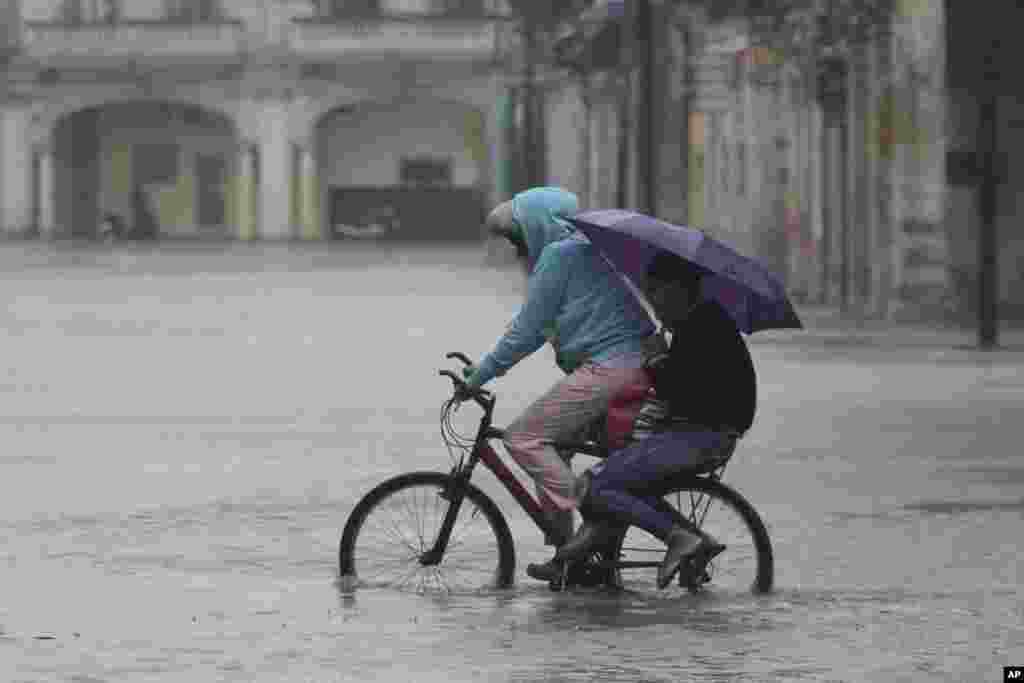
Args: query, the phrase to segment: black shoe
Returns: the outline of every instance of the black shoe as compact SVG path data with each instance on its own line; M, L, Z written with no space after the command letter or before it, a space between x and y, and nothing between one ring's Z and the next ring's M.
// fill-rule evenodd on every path
M585 519L584 522L574 535L563 545L557 550L555 559L563 561L571 561L581 559L607 538L610 527L606 524L589 521Z
M553 558L544 564L529 564L525 572L532 578L554 584L563 582L565 578L567 565L572 564L579 564L578 560L584 559L595 546L607 539L607 532L612 528L607 525L589 521L585 521L578 531L566 542L558 548Z
M609 585L614 578L606 567L601 567L597 563L587 560L572 563L568 565L565 581L565 586L574 586L586 588L591 588Z
M531 564L527 566L526 572L530 577L538 580L551 582L562 581L566 572L566 565L585 556L590 548L594 547L597 541L602 540L604 536L604 526L595 524L591 522L584 522L575 535L558 548L553 558L544 564Z
M529 564L526 569L526 573L532 578L541 581L546 581L551 589L557 591L570 586L588 587L595 587L605 585L614 585L614 575L606 568L589 561L563 562L553 559L546 563L540 564Z
M666 542L668 546L664 559L658 570L657 579L657 585L660 590L667 587L683 563L691 557L704 544L704 539L700 536L681 528L676 528L670 534Z
M526 569L527 575L534 579L547 582L550 584L561 583L565 575L565 563L556 557L543 564L529 564Z

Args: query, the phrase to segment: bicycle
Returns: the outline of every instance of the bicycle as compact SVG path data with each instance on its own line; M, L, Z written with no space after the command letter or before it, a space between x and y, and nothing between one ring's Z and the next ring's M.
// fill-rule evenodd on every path
M556 534L535 497L522 485L489 442L504 437L504 430L491 425L496 396L483 388L471 391L457 373L441 369L438 374L451 378L455 394L441 406L442 438L451 452L455 448L464 451L449 472L419 471L398 475L377 485L358 502L347 519L339 545L339 584L344 591L360 586L403 587L415 585L418 592L456 592L451 581L467 579L472 589L508 588L513 584L516 563L514 541L505 517L491 498L469 480L480 462L490 469L540 531L552 538ZM679 572L678 585L691 591L731 586L762 593L772 590L774 566L770 539L760 515L746 499L721 481L722 473L735 448L735 441L725 454L706 468L681 474L657 483L650 491L677 520L704 529L726 545L726 550L702 566L688 566ZM575 563L568 575L548 586L554 591L573 586L623 587L622 570L658 568L665 546L644 531L627 526L616 531L584 561ZM472 439L456 434L450 416L465 400L473 400L483 411L476 435ZM551 442L559 450L603 459L609 454L598 439L586 438L582 441ZM715 502L734 515L732 521L709 516ZM471 362L464 354L453 352L445 355L470 366ZM415 518L421 507L426 514Z

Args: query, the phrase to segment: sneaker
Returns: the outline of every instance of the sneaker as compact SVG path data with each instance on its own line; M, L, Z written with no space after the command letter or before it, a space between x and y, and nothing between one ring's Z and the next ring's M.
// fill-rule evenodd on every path
M711 581L711 577L707 570L708 565L711 561L725 550L726 546L713 539L704 539L702 545L679 567L679 586L695 593L700 586Z

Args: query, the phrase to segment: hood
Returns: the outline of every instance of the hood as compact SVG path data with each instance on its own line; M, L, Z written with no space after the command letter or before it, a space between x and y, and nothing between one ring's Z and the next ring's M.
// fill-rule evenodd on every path
M513 215L518 224L523 228L528 251L528 263L532 272L543 249L549 244L568 237L573 227L566 219L578 213L578 201L576 195L556 187L539 187L530 189L515 195L512 201Z

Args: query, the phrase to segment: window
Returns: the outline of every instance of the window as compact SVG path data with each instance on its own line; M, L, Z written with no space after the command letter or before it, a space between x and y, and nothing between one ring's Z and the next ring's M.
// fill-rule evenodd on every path
M380 9L380 4L379 0L330 0L330 5L332 10L332 14L339 16L373 15L379 13Z
M401 160L400 181L403 186L422 187L450 187L452 183L452 165L450 159L427 157L417 157L415 158L405 158Z
M223 16L220 5L219 0L165 0L165 17L169 20L194 23L215 21Z
M114 24L120 19L121 11L121 5L120 0L62 0L59 12L61 22L74 25L104 23Z

